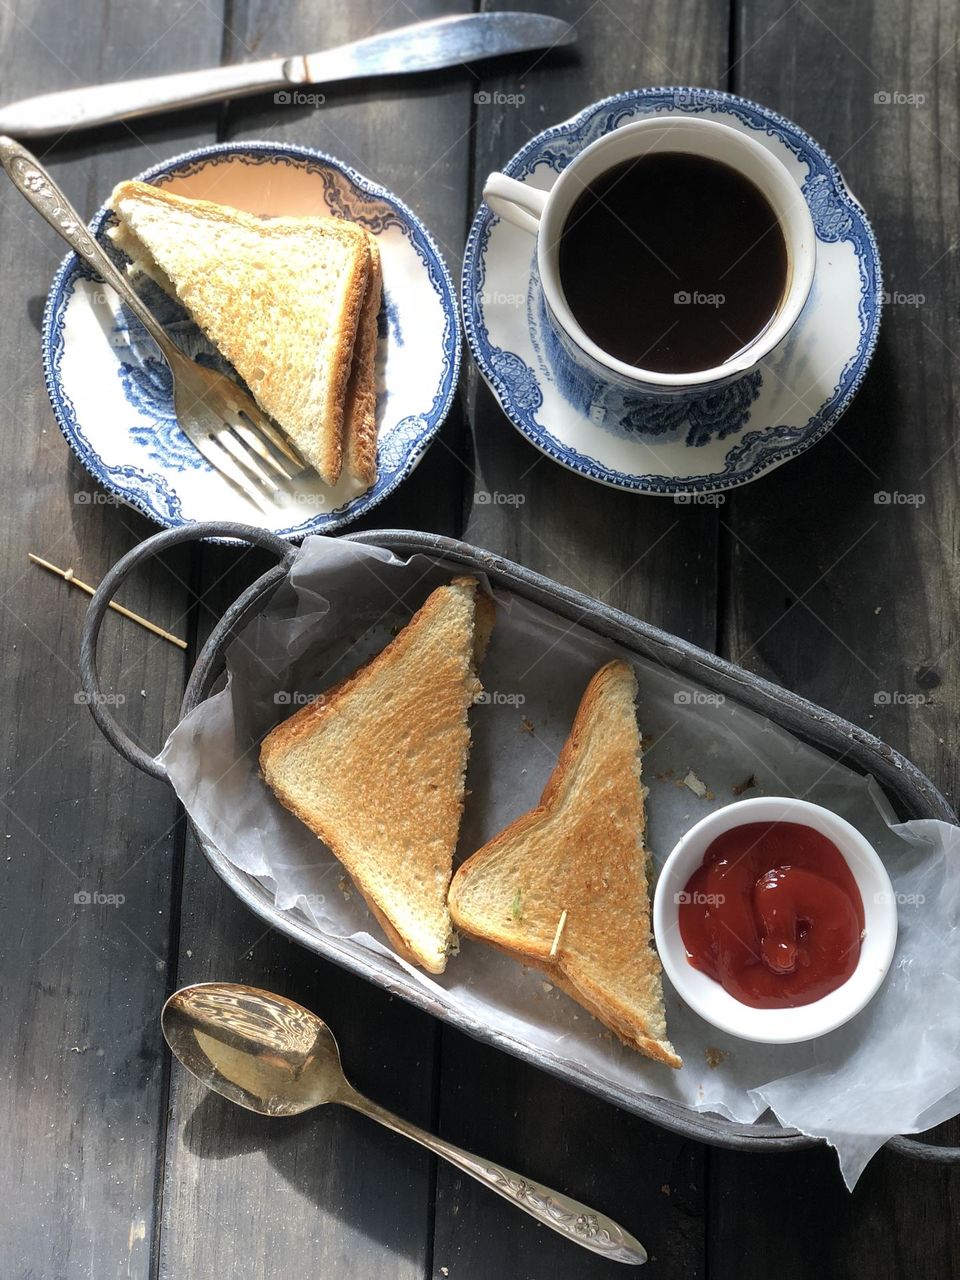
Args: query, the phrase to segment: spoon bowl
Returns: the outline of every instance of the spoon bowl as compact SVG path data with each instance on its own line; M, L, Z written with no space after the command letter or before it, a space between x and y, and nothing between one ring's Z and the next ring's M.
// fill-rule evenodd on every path
M343 1074L337 1042L326 1024L313 1012L296 1003L266 991L237 984L213 983L184 988L168 998L161 1015L162 1030L168 1044L181 1063L207 1087L251 1111L270 1116L295 1115L328 1102L344 1101L351 1090Z

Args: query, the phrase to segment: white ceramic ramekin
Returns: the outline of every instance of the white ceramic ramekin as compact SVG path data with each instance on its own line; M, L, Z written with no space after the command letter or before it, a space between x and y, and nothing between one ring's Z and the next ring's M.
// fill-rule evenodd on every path
M890 879L877 852L852 824L828 810L804 800L780 797L761 797L735 802L706 816L684 835L661 868L654 895L653 916L656 943L667 977L686 1004L712 1025L737 1037L751 1041L778 1044L811 1040L832 1031L859 1013L879 989L893 957L897 936L897 906ZM843 855L854 876L863 901L865 928L857 969L843 985L815 1002L789 1009L757 1009L740 1002L714 980L690 964L679 930L679 902L690 877L702 864L707 849L718 836L740 825L754 823L789 822L809 826L831 840Z

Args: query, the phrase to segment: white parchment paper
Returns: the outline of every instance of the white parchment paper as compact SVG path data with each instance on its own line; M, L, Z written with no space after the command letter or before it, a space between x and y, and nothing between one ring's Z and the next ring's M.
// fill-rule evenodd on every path
M683 832L707 812L735 800L734 788L754 776L749 794L801 795L846 817L871 840L884 859L898 897L900 934L892 969L877 998L852 1022L816 1042L783 1046L758 1046L720 1033L682 1004L664 978L669 1034L685 1065L676 1072L635 1054L542 977L480 943L467 940L439 979L427 976L395 957L361 898L327 848L278 803L258 775L257 745L264 734L304 702L380 650L435 586L462 570L419 555L404 562L385 550L314 536L304 542L285 584L228 650L228 686L192 712L171 734L161 757L193 822L236 866L267 885L280 908L294 912L319 933L346 939L376 955L395 984L418 983L471 1024L531 1045L542 1063L567 1061L633 1095L655 1095L749 1124L770 1108L782 1123L828 1140L836 1149L849 1188L887 1136L923 1130L960 1110L960 828L932 820L898 824L877 783L831 760L760 717L511 594L495 591L497 622L482 674L487 699L472 711L473 739L459 857L465 857L539 799L589 678L610 657L624 656L637 672L648 801L648 837L657 867ZM680 782L691 769L709 790L701 799Z

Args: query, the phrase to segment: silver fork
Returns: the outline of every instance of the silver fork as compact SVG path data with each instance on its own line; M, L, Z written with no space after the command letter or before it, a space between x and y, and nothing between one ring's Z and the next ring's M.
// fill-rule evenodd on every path
M100 277L117 292L157 345L172 372L175 412L182 431L208 462L264 510L263 491L272 496L281 488L277 481L290 481L308 466L245 390L228 377L193 361L171 340L133 288L93 236L41 163L26 149L9 137L0 136L0 163L22 195Z

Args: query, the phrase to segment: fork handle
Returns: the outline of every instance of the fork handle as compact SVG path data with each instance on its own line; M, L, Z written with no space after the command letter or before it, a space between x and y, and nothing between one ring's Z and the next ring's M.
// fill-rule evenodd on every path
M10 137L0 135L0 163L16 187L29 203L86 263L111 287L118 293L124 302L136 315L168 360L180 354L143 302L88 229L80 216L43 166L28 150Z

